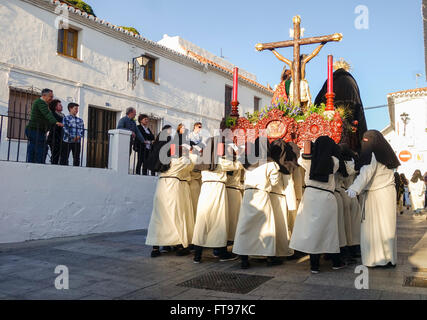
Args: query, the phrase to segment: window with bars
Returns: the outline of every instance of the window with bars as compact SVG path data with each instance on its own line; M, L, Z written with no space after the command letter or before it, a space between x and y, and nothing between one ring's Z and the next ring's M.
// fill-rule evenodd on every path
M77 59L78 57L78 38L79 32L76 30L70 28L68 29L60 29L58 32L58 45L57 52L62 55L73 58Z
M254 99L254 111L259 111L261 98L255 96Z
M225 88L225 112L224 116L226 117L229 115L230 115L232 108L231 104L232 98L232 90L233 90L231 86L226 85Z
M155 82L156 80L156 59L148 56L144 56L149 60L147 64L144 69L144 80Z
M8 111L7 138L12 139L27 140L25 133L25 128L29 121L30 117L31 109L33 102L41 96L41 93L30 90L26 90L13 88L10 88Z

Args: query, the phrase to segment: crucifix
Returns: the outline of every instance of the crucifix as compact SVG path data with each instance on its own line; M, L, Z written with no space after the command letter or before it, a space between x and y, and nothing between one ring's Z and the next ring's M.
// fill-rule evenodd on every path
M320 52L321 48L328 42L335 41L341 41L343 37L339 32L331 35L306 38L300 38L301 34L301 29L300 25L301 21L300 15L293 18L294 32L293 40L284 41L267 43L258 43L255 47L257 51L270 50L274 53L277 58L290 66L292 74L293 88L293 101L295 105L300 106L301 104L301 90L300 86L301 80L305 78L305 65ZM310 55L301 57L300 54L300 47L303 45L314 44L321 43ZM286 59L274 49L280 48L284 48L286 47L293 47L293 61Z

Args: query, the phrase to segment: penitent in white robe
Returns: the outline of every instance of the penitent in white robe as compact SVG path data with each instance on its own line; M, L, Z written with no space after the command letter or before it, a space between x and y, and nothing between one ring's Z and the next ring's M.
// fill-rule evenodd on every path
M370 164L362 167L359 174L352 185L349 188L355 191L361 196L362 210L361 237L361 247L362 263L369 267L385 265L390 262L393 264L397 263L396 219L396 194L393 171L377 161L374 154L372 154L372 159Z
M298 208L302 198L304 187L304 180L305 170L301 166L297 166L299 167L295 168L291 175L291 180L290 178L288 187L293 186L294 190L293 195L291 195L292 199L288 204L288 228L291 236L293 230L295 221L297 214ZM295 203L293 199L294 194L295 196Z
M201 172L197 171L191 171L190 174L190 179L189 184L193 209L194 217L195 221L196 220L197 206L201 188Z
M227 192L228 202L228 214L229 218L228 229L228 241L234 241L238 220L242 199L242 192L243 188L242 179L242 175L244 175L244 169L243 167L240 169L235 171L231 174L227 174L226 188Z
M188 182L189 172L195 167L188 157L182 157L177 159L172 159L169 170L160 174L155 193L153 203L153 207L146 240L146 245L159 246L170 246L182 244L184 247L188 247L192 240L194 225L194 217Z
M354 161L345 161L347 172L350 175L342 180L342 188L340 188L340 193L344 202L345 212L346 233L348 246L353 246L361 244L360 243L361 215L361 211L358 199L356 198L350 198L345 191L348 189L353 182L355 178L356 173L354 167Z
M327 183L311 180L309 177L311 161L300 157L297 162L306 170L305 179L306 188L303 195L298 211L290 243L292 249L311 254L336 253L340 253L338 230L338 213L337 202L334 194L335 186L334 174L338 169L339 163L338 158L332 157L334 164L334 173L330 175ZM329 191L320 190L309 187L311 186L327 190Z
M235 171L243 168L240 162L234 162L223 158L219 158L217 168L213 171L202 171L202 186L198 202L195 226L192 244L203 247L218 248L227 246L228 234L229 217L228 208L228 197L225 184L227 179L227 171Z
M274 215L276 230L276 248L277 256L289 256L294 254L293 250L289 248L290 235L288 225L288 202L291 207L295 207L295 203L291 203L292 201L296 201L296 199L292 199L292 190L294 196L294 190L289 189L289 182L291 179L291 175L286 175L279 172L279 183L272 186L270 193L270 199L272 206Z
M338 215L338 226L339 244L340 248L345 247L347 244L347 239L345 225L344 209L345 211L343 199L337 187L335 187L334 195L335 195L337 203ZM335 180L336 184L340 182L340 178L341 178L339 173L335 173Z
M274 256L288 256L289 254L286 236L287 230L285 230L284 217L282 217L277 221L271 202L270 195L271 188L279 183L280 178L279 167L275 162L268 162L255 168L251 168L245 171L245 190L239 215L239 220L234 241L233 252L240 255L273 257Z
M414 183L410 180L408 187L409 187L410 197L412 208L412 210L424 209L425 203L425 192L426 188L425 183L423 180L419 180L415 183Z

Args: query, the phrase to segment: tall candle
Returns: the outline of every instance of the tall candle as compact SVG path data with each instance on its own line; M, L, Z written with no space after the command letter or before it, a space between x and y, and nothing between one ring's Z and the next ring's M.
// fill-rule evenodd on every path
M328 76L327 89L327 93L333 93L333 57L332 55L328 55Z
M217 155L221 157L224 155L224 144L220 142L221 143L218 143Z
M238 102L238 68L236 67L234 68L233 79L233 94L232 101Z
M176 154L176 146L175 144L171 144L170 149L170 153L171 157L174 157Z

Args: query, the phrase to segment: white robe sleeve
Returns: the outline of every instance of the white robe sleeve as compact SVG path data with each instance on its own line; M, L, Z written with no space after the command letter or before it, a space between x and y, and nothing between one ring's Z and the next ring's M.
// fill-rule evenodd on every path
M274 162L271 162L267 165L269 166L268 171L268 177L272 186L277 186L275 185L279 184L281 178L278 165Z
M308 170L310 170L311 164L311 160L307 159L304 159L301 155L298 159L298 164L302 167L307 171Z
M355 169L355 165L354 160L350 160L352 161L345 161L345 164L348 175L351 176L355 174L356 173Z
M288 183L284 191L288 208L288 210L294 211L292 210L297 210L297 200L296 196L294 180L292 175L290 175L288 179ZM282 176L283 180L285 178L283 174Z
M348 188L353 190L358 194L360 194L366 187L369 183L373 177L377 168L377 162L374 153L372 153L372 156L371 163L362 167L359 174L353 183L353 184Z

